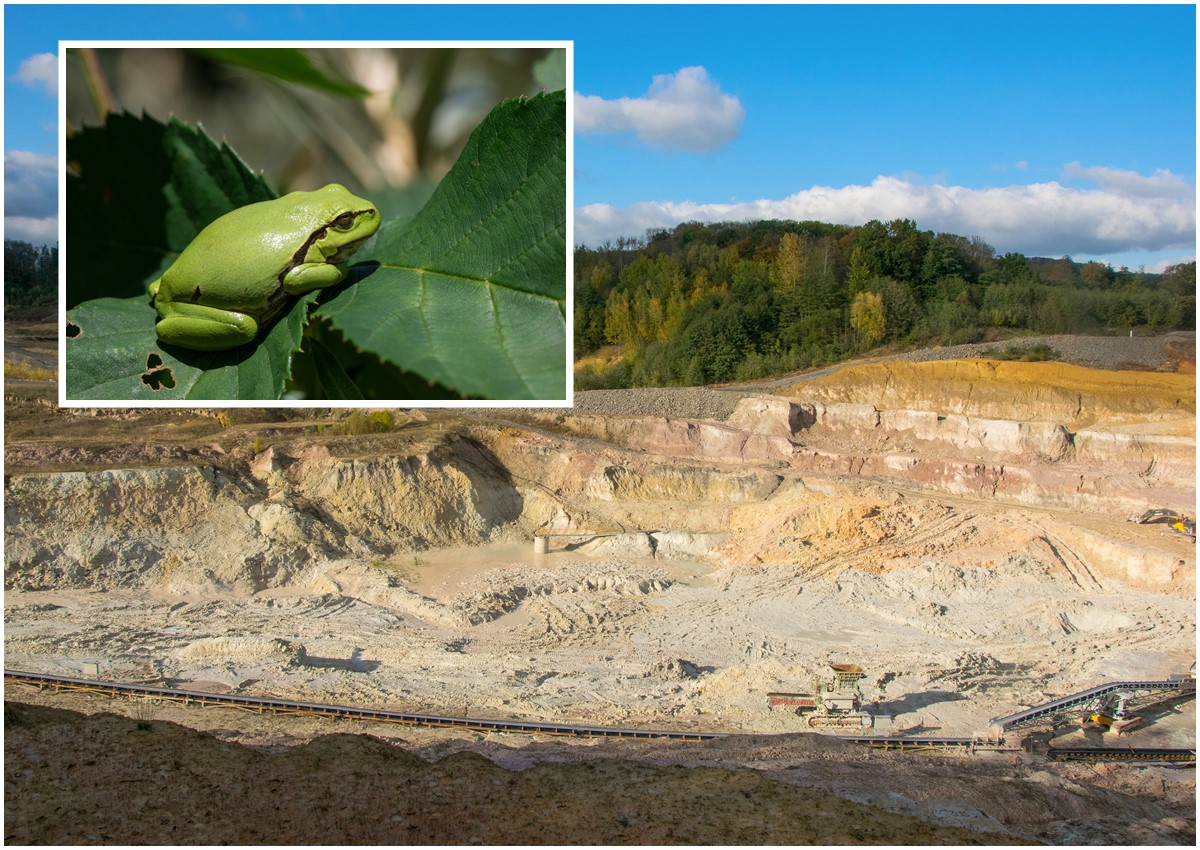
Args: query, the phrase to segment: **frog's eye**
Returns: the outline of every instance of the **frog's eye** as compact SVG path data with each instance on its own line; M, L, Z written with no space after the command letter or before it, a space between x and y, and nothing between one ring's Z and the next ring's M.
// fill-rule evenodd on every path
M333 226L339 229L345 229L350 227L355 221L355 215L351 212L347 212L342 214L333 220L332 225Z

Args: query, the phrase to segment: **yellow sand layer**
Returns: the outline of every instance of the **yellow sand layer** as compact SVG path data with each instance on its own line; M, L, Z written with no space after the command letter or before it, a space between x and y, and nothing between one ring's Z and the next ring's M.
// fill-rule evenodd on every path
M805 400L872 404L881 409L916 409L1005 419L1050 420L1078 427L1096 424L1120 425L1132 421L1195 420L1196 375L1102 370L1060 363L1037 363L968 359L927 362L891 361L847 367L827 376L795 385L788 394Z

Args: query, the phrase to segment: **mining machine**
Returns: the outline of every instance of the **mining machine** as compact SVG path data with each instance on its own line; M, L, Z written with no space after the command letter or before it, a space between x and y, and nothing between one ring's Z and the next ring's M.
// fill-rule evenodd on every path
M1139 515L1130 516L1130 521L1140 524L1165 523L1172 529L1191 538L1194 543L1196 539L1196 520L1176 511L1168 509L1150 509Z
M1132 724L1126 722L1129 701L1135 696L1132 690L1118 690L1103 694L1086 706L1080 721L1081 727L1086 730L1105 731L1113 727L1117 731L1132 728Z
M818 675L814 675L812 693L771 692L767 694L769 706L793 706L796 714L805 718L809 727L854 730L870 729L874 724L874 716L862 709L862 695L858 682L868 674L856 664L830 664L833 678L824 680Z

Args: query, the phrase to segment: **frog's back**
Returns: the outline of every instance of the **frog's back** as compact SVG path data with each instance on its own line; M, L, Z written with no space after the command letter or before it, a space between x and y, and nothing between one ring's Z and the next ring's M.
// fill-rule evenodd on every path
M308 240L311 229L309 224L289 216L276 216L273 211L279 201L265 201L245 206L224 215L209 224L195 237L161 278L157 299L173 301L200 301L218 307L249 307L261 304L279 287L281 275L291 266L294 253Z

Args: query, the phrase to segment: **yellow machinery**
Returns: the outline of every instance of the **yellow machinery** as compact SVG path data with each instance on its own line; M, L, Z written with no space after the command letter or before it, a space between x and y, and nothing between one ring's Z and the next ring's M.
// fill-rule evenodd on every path
M1138 516L1130 517L1131 521L1141 524L1156 523L1167 523L1173 530L1191 537L1194 543L1196 536L1196 521L1184 514L1168 509L1151 509Z
M1126 718L1128 704L1135 694L1129 690L1117 690L1100 696L1085 708L1085 712L1081 719L1081 727L1086 730L1105 731L1116 726L1123 728L1132 728L1132 724L1124 724L1120 723Z

